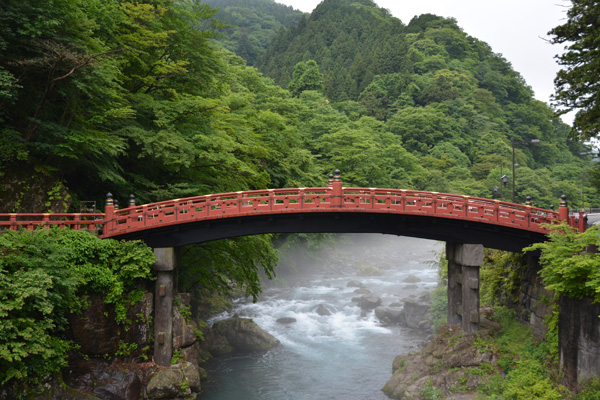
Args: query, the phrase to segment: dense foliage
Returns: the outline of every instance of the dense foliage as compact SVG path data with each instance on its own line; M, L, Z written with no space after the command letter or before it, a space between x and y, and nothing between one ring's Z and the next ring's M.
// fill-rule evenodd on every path
M534 99L531 90L509 63L486 44L466 34L455 20L429 15L416 16L407 26L370 1L325 0L309 16L275 38L259 66L264 73L296 93L299 73L309 61L317 64L323 77L322 87L312 87L325 95L325 103L310 125L300 127L310 149L328 168L339 167L344 173L344 181L358 185L368 182L374 186L406 187L499 198L500 175L506 174L512 182L512 143L515 148L517 202L523 202L528 194L534 199L534 205L546 207L556 202L563 192L571 199L579 201L578 190L587 194L586 204L600 204L596 190L584 176L591 163L579 155L586 147L568 139L570 128L558 119L548 105ZM511 185L503 188L504 199L510 199ZM328 108L336 110L341 114L329 114ZM539 138L540 144L525 144ZM318 132L310 128L318 122ZM378 160L388 158L378 166Z
M598 267L600 263L600 254L593 250L600 248L600 229L593 227L581 233L563 224L553 228L549 236L549 241L533 245L523 250L528 251L541 250L540 263L543 267L540 273L546 287L554 291L556 295L576 299L587 297L593 298L596 302L600 301L600 271Z
M34 231L8 231L0 236L0 385L23 385L38 381L65 366L67 361L67 352L73 350L73 344L63 336L68 327L67 316L81 310L86 306L86 296L90 293L100 293L105 295L105 302L114 305L118 322L125 323L126 303L138 301L140 293L136 288L139 283L152 278L152 266L155 259L151 249L139 241L119 242L112 240L102 240L86 232L63 229L46 229Z
M290 6L286 6L270 0L207 0L208 4L219 9L215 17L229 25L217 40L227 49L237 54L245 59L249 65L254 65L262 57L273 38L280 30L284 30L297 23L304 14Z

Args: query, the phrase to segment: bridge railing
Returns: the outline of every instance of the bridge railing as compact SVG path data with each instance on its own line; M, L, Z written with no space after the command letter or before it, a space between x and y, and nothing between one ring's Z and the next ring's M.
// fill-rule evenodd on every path
M15 230L22 229L33 230L38 227L57 226L61 228L67 227L77 230L101 231L104 223L104 213L79 213L75 214L67 213L14 213L10 214L0 214L0 230L5 229Z
M344 188L343 203L345 208L370 208L380 210L400 211L404 213L417 214L430 214L448 218L459 218L488 221L505 225L538 229L542 231L546 231L542 224L553 223L560 220L558 212L530 206L524 206L516 204L481 198L442 193L396 189L382 189ZM569 222L572 226L576 226L574 220Z
M317 210L331 207L332 194L329 187L311 188L271 189L206 195L172 200L144 205L114 211L114 218L107 220L104 231L105 235L117 232L124 232L144 229L181 222L203 219L215 219L229 217L234 215L243 216L253 214Z
M327 187L305 188L271 189L205 195L134 206L115 211L112 205L105 208L105 214L0 214L0 229L16 229L20 226L30 230L40 226L55 225L77 229L101 230L103 238L131 232L187 222L242 216L296 212L336 212L343 208L345 212L399 213L478 221L543 232L548 230L541 225L566 219L570 226L577 227L577 220L567 215L561 217L560 212L494 200L443 193L398 189L342 187L340 181Z

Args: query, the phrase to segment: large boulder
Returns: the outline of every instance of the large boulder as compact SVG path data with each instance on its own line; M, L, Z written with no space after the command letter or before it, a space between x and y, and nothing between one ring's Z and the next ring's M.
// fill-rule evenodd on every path
M188 362L182 362L180 363L158 371L151 375L146 388L146 395L149 400L172 399L176 398L181 399L193 399L197 396L191 392L200 392L200 375L197 368L192 364Z
M329 316L335 313L336 313L336 311L335 307L327 304L322 303L315 307L313 311L319 315L322 316Z
M206 335L202 347L215 355L220 355L238 352L246 352L269 349L281 343L277 339L267 332L261 329L253 320L245 318L232 318L230 319L216 322Z
M407 283L417 283L422 281L420 278L415 275L411 274L407 276L402 282Z
M423 321L429 321L431 318L429 311L430 305L426 303L419 302L407 301L404 305L404 313L406 321L408 327L415 329L419 329L423 327Z
M406 319L404 314L404 310L399 309L395 309L382 306L378 306L375 310L375 314L378 319L382 324L387 325L406 325Z
M374 295L370 294L372 295L364 295L360 297L354 298L352 300L357 302L359 307L363 310L366 311L371 310L376 308L382 304L382 299L378 296Z

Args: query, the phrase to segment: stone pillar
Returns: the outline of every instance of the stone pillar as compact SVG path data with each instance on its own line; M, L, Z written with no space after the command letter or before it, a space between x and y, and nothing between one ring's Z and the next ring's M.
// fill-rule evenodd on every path
M478 244L463 244L447 242L446 247L446 253L448 261L448 314L447 319L449 324L460 324L465 332L473 332L479 330L479 269L483 262L483 246Z
M446 242L446 256L448 263L448 304L447 323L454 325L462 325L462 310L460 309L462 306L462 267L454 261L455 248L458 244L451 242Z
M154 349L154 360L156 364L163 366L170 366L173 353L173 299L177 290L175 285L176 277L177 258L175 248L157 248L153 250L157 260L154 265L157 276L155 287L155 304L154 327L155 336Z

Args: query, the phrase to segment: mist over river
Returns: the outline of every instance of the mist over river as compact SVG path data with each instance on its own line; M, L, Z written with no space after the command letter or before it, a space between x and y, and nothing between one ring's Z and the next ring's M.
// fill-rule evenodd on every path
M366 400L388 399L380 390L392 375L392 361L396 355L417 350L426 337L423 333L396 326L383 326L372 311L365 312L351 299L361 295L354 292L358 288L346 286L353 280L361 283L375 295L381 297L384 306L410 299L415 299L437 287L437 261L444 244L433 241L385 235L349 235L346 245L337 246L335 250L322 249L327 256L319 257L311 265L297 266L295 274L283 274L289 286L282 288L266 288L257 303L239 302L231 311L216 316L209 323L236 315L251 318L262 328L280 340L281 344L270 351L213 359L208 366L208 382L203 382L201 400L317 400L321 399ZM377 267L383 274L379 276L360 276L356 273L365 265ZM295 322L288 324L277 323L277 319L282 317L295 318ZM402 282L411 275L420 278L417 283ZM325 307L332 315L319 315L319 306Z

